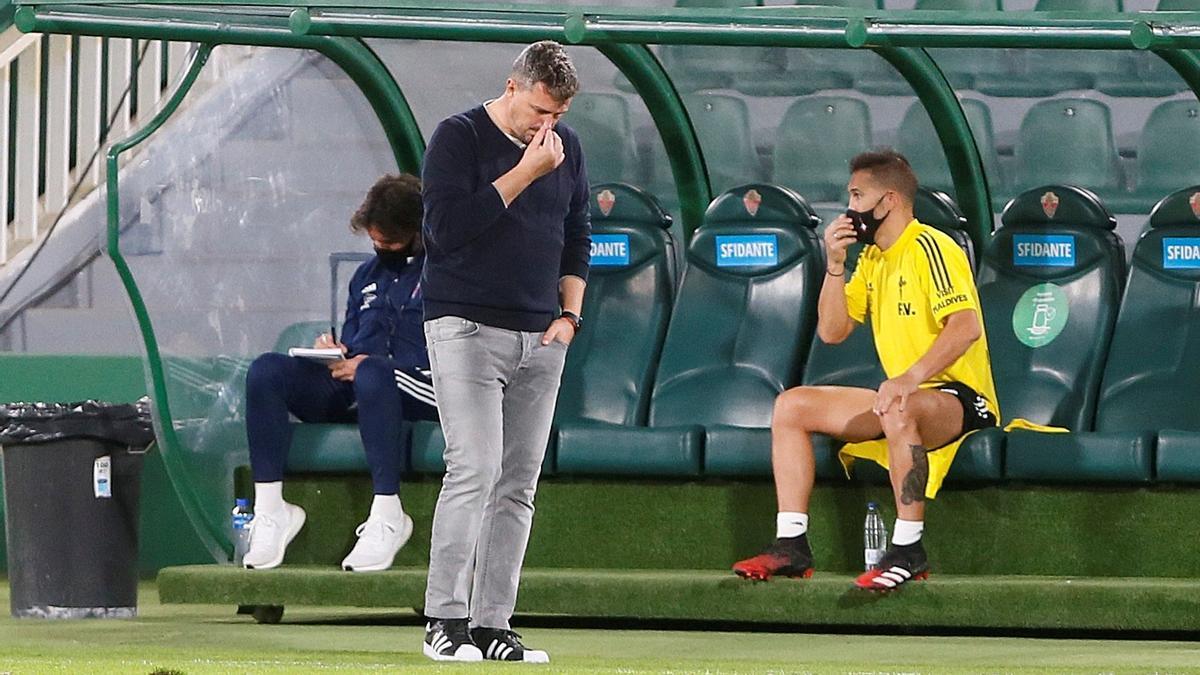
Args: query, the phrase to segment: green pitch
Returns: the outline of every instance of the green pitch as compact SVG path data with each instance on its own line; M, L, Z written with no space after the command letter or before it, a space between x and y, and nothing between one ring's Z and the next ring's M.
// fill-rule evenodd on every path
M522 631L528 643L550 651L553 663L548 667L489 664L486 668L440 666L422 657L419 648L423 632L409 612L336 608L289 608L281 625L257 625L248 617L238 617L229 605L160 605L154 585L142 586L139 618L132 620L51 621L8 618L8 587L0 584L0 673L181 673L474 672L617 673L672 672L744 673L759 672L873 673L1042 672L1200 672L1200 643L1139 641L794 634L534 628Z

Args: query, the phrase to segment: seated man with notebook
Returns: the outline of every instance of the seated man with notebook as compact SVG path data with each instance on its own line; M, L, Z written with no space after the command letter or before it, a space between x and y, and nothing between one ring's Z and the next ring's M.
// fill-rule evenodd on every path
M424 254L420 233L423 215L420 180L410 175L388 175L377 181L351 220L351 229L372 239L376 255L361 265L352 276L341 340L332 334L320 335L313 350L336 350L332 358L289 356L276 353L263 354L253 362L247 375L247 432L255 491L254 515L245 567L264 570L281 565L285 550L306 521L305 510L282 499L282 481L291 439L290 413L304 422L357 422L372 478L374 497L368 518L356 530L358 541L341 566L350 571L385 570L412 534L413 522L403 510L398 493L402 455L402 420L438 419L423 331L420 280Z

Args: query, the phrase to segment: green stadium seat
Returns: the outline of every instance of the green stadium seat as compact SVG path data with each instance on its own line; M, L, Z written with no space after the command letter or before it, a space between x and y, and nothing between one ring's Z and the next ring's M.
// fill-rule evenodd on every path
M1187 84L1176 71L1158 56L1149 52L1136 51L1117 54L1114 70L1097 74L1096 88L1107 95L1119 97L1155 97L1168 96L1187 89ZM1161 0L1155 11L1200 11L1200 0Z
M587 162L589 181L593 184L622 181L635 182L638 169L628 101L620 94L582 92L574 97L565 121L579 136Z
M1178 100L1162 103L1152 111L1143 128L1138 149L1136 176L1136 186L1132 194L1138 205L1151 204L1182 187L1180 183L1196 179L1196 158L1200 156L1200 105L1194 100Z
M810 386L836 385L876 389L886 378L878 359L869 323L863 323L841 344L831 345L814 339L806 362L802 384ZM974 250L966 230L967 221L954 201L944 193L920 188L914 206L915 217L920 221L935 227L951 236L966 252L973 268L975 264ZM961 446L949 478L953 481L994 480L1001 476L1002 439L990 434L977 434ZM817 435L813 440L817 464L817 475L822 478L841 477L844 471L836 458L836 450L841 445L822 435ZM856 465L856 473L879 482L886 482L886 473L869 463L863 462ZM852 274L862 245L855 245L848 256L847 271ZM758 456L759 471L770 474L770 455L766 453Z
M1117 221L1094 194L1069 186L1050 185L1028 191L1015 198L1002 215L1003 226L994 233L983 254L978 281L999 401L1004 420L1020 417L1041 424L1060 426L1081 432L1092 428L1103 363L1119 304L1125 265L1122 245L1114 230Z
M662 63L677 90L683 92L694 92L702 89L729 88L742 78L772 75L784 71L787 58L782 48L768 47L741 47L682 45L664 45L659 48L659 55ZM682 8L728 8L762 6L763 0L677 0L674 6Z
M745 433L741 428L768 428L775 395L798 380L801 354L805 352L814 330L815 303L824 263L814 229L818 220L803 198L789 190L773 185L751 184L728 191L713 201L688 247L688 264L669 324L651 396L647 428L597 422L559 430L557 468L562 473L657 475L699 475L706 453L716 474L724 462L738 463Z
M753 96L802 96L825 90L852 88L857 78L863 74L889 68L882 59L867 50L825 49L805 49L795 48L786 50L785 68L781 71L761 69L751 77L740 77L732 85L743 93ZM882 3L875 0L797 0L794 4L799 5L827 7L842 7L858 9L882 9Z
M787 110L778 129L774 155L774 183L792 188L815 202L845 202L849 158L872 147L870 111L863 100L841 97L813 97L798 100Z
M589 420L621 425L640 426L646 424L654 375L673 303L675 271L674 246L670 233L671 219L650 195L630 185L612 184L592 186L592 222L593 256L583 311L588 326L575 339L567 357L555 415L560 424Z
M1024 192L1040 185L1059 184L1078 185L1104 197L1121 192L1122 178L1112 127L1110 109L1104 104L1094 100L1066 98L1039 102L1028 111L1021 124L1015 150L1016 167L1011 181L1013 190Z
M1099 77L1119 69L1122 53L1112 51L1039 49L1009 49L1008 67L1004 72L983 74L976 78L975 89L991 96L1037 98L1049 97L1064 91L1094 88ZM1035 11L1067 13L1080 12L1113 13L1122 11L1122 0L1038 0Z
M780 71L767 69L737 77L732 86L745 95L757 97L793 97L807 95L826 90L849 89L853 87L854 79L851 73L830 68L828 63L840 55L862 59L874 55L855 54L847 50L790 48L785 50L785 67Z
M1200 309L1195 298L1200 272L1200 185L1175 192L1162 200L1150 215L1148 226L1135 247L1126 292L1119 313L1105 371L1097 417L1096 430L1131 435L1158 431L1157 476L1160 481L1200 482L1200 408L1196 404L1197 383L1200 379L1200 338Z
M760 182L766 177L752 137L749 111L745 101L737 96L694 94L683 97L689 116L699 138L713 193L718 194L739 185Z
M909 160L922 186L955 194L953 182L943 148L937 141L937 136L930 118L923 105L917 100L907 111L898 130L897 149ZM993 193L1002 193L1005 189L1005 183L996 149L990 110L983 102L975 99L961 99L961 104L982 157L990 188Z
M929 54L937 64L953 88L957 90L973 88L976 74L1003 72L1004 50L982 49L927 49ZM898 72L882 59L876 59L872 67L856 73L854 85L855 89L864 93L882 96L912 96L913 92L911 87ZM917 0L914 10L953 11L998 11L1002 9L1000 0Z
M1112 69L1096 74L1095 88L1105 94L1116 97L1158 97L1169 96L1187 89L1187 84L1177 72L1161 58L1152 53L1140 51L1119 53L1108 59Z
M720 94L689 94L682 97L699 140L713 192L718 194L735 186L762 180L765 173L756 151L752 136L749 111L745 101L738 97ZM668 159L661 144L656 143L652 165L652 175L649 190L667 206L674 206L678 198Z
M1139 481L1149 478L1149 447L1141 437L1091 435L1105 357L1112 334L1125 271L1123 245L1114 231L1117 222L1096 195L1078 187L1051 185L1021 193L1002 214L1003 226L995 232L984 253L978 278L998 397L1004 419L1023 418L1036 423L1069 428L1074 434L1047 434L1022 431L1010 432L1006 442L1005 477L1018 480L1083 482L1092 481Z

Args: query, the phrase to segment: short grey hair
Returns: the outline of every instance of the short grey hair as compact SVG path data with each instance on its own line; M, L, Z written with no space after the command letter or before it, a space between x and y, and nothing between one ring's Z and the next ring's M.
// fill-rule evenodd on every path
M575 67L563 46L555 41L545 40L529 44L514 61L510 77L524 89L532 88L537 83L543 84L549 93L556 101L563 102L575 96L580 88Z

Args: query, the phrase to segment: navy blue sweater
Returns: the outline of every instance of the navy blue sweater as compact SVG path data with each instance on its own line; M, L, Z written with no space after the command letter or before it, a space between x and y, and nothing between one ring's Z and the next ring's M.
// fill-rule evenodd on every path
M424 238L427 258L422 279L425 320L454 315L491 326L520 331L544 331L559 313L558 281L563 276L574 275L586 280L590 258L590 231L588 182L578 135L561 123L555 127L563 142L565 159L558 168L534 181L506 207L492 182L516 166L524 152L503 133L481 105L440 122L429 142L423 163Z
M361 264L351 278L341 341L347 347L349 356L361 354L390 357L404 366L428 369L429 365L422 325L421 273L423 257L417 256L398 269L391 269L381 263L377 256Z

